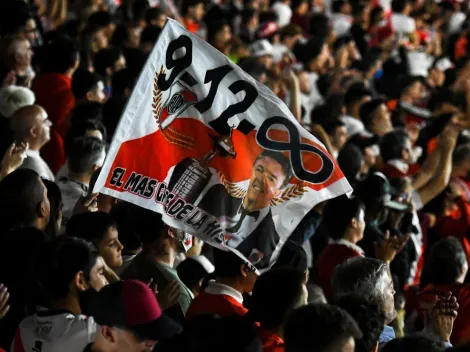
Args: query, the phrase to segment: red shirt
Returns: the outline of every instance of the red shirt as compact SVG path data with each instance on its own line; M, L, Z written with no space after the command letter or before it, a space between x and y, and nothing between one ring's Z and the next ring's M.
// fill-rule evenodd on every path
M44 108L48 115L49 120L52 122L51 133L51 139L41 150L41 154L55 175L65 162L65 155L63 139L68 129L68 118L75 105L75 99L71 87L71 78L63 74L57 73L47 73L42 75L34 81L32 88L36 96L36 103Z
M433 299L434 295L442 294L450 291L457 299L459 306L458 315L455 321L450 341L453 345L457 345L470 342L470 284L460 284L434 285L430 284L423 289L420 294L418 300L419 304L418 308L426 305L426 303ZM423 317L426 313L426 309L421 309L420 316Z
M257 326L258 337L259 337L263 345L262 350L264 352L284 352L284 341L280 337L273 333L266 330L259 326Z
M402 178L407 176L411 176L415 174L419 171L419 165L417 164L409 165L405 165L408 167L404 168L398 167L393 160L392 160L385 164L381 170L382 173L389 179L398 178ZM397 162L398 164L402 164L404 162L398 161Z
M331 279L335 268L350 258L359 256L363 256L363 252L357 245L345 240L340 240L338 241L327 245L323 250L318 260L317 267L318 280L320 285L324 291L326 297L331 299L332 295Z
M211 282L205 291L194 298L189 307L186 313L186 318L189 319L201 314L216 314L222 316L234 315L243 316L247 313L247 309L242 305L242 295L234 290L233 288L223 285L217 283Z

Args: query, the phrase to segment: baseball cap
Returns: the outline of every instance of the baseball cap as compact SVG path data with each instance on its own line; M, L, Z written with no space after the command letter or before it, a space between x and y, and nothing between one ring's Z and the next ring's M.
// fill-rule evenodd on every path
M251 56L254 57L261 57L269 55L272 56L273 54L273 47L271 43L267 40L265 39L255 41L250 48Z
M268 38L275 34L277 31L278 33L279 28L278 24L274 21L268 21L262 24L261 24L257 32L257 36L261 39Z
M406 204L391 200L392 190L391 186L388 180L384 174L380 172L371 172L358 186L358 195L366 204L370 204L372 200L383 198L384 200L384 205L388 208L398 211L406 211L410 207Z
M98 325L120 328L128 331L145 340L152 340L157 341L173 337L179 334L182 330L181 326L162 312L154 293L147 285L140 281L134 280L126 280L112 283L104 287L96 296L91 307L91 314Z

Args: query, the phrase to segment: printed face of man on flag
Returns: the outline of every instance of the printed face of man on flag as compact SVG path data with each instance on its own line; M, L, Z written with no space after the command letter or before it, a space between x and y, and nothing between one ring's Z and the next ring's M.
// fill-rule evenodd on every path
M257 210L265 208L270 205L270 202L279 195L281 191L286 185L290 178L290 167L289 160L280 153L268 151L264 151L257 157L253 165L249 186L243 204L244 208L249 211Z

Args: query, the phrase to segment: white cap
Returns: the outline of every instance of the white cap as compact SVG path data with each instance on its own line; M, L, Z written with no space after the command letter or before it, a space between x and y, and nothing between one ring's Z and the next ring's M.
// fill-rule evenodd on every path
M269 41L265 39L255 41L250 48L250 52L252 57L260 57L269 55L272 56L273 54L273 47L272 45Z
M199 263L206 271L209 274L213 273L215 269L214 265L203 255L197 255L199 256L194 256L187 259L192 259Z
M436 61L435 65L434 66L439 70L443 72L451 68L453 68L453 65L451 61L446 57L445 57Z

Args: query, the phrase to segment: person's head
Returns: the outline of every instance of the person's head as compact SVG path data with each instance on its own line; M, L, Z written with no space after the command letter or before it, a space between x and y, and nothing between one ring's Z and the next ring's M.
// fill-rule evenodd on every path
M395 129L382 137L379 144L382 158L385 163L395 159L400 160L406 163L410 163L412 156L412 149L411 140L408 134L405 130L399 129Z
M89 24L82 30L80 34L80 38L81 48L89 55L93 55L103 49L107 47L109 43L109 39L106 35L103 27L97 25L93 25Z
M352 85L347 91L344 97L344 101L348 114L359 119L360 115L360 109L363 104L371 99L371 92L361 83L356 83Z
M116 222L109 214L102 212L90 212L81 214L75 215L67 222L66 232L68 235L83 239L92 243L107 265L112 269L119 268L122 264L122 254L123 247L118 238L118 234Z
M340 308L332 305L324 304L310 304L294 311L290 314L285 325L284 332L285 352L307 352L311 351L322 352L336 351L347 352L353 352L355 347L355 339L361 338L362 334L356 323L347 312Z
M111 42L112 45L119 48L125 48L129 49L132 48L136 48L139 46L141 30L140 26L135 22L131 23L119 25L114 32Z
M50 128L52 124L45 110L38 105L28 105L16 110L14 114L10 118L11 127L15 134L15 138L17 141L26 142L29 144L29 148L33 150L40 150L50 139Z
M288 183L291 178L291 167L289 159L279 152L270 151L266 150L258 155L253 164L252 172L246 196L244 202L244 207L248 210L255 210L262 209L268 206L273 198L277 196Z
M265 39L261 39L254 42L250 47L250 57L256 60L260 64L264 65L265 69L267 70L271 69L273 63L273 59L272 57L273 53L273 49L272 45L269 41Z
M292 49L295 45L302 37L302 29L298 26L294 24L288 24L280 29L279 32L280 40L284 45L290 49ZM305 3L307 3L306 0Z
M27 2L19 0L12 1L4 1L0 6L0 12L1 34L4 35L12 34L17 35L21 35L28 39L31 44L35 44L37 37L37 28L33 12L31 7Z
M355 294L349 294L341 297L333 303L348 312L357 323L362 333L362 338L356 340L355 352L377 352L378 349L380 336L384 328L385 314L381 302L377 298L369 296L362 296Z
M208 42L216 48L223 51L230 45L232 38L232 32L230 27L226 20L219 20L211 22L208 26Z
M335 240L345 239L353 243L359 242L363 237L363 233L365 228L364 213L364 205L358 197L349 198L345 195L342 195L327 202L323 211L323 223L327 226L329 237Z
M76 139L82 137L93 137L98 139L101 141L106 141L106 130L103 124L98 120L77 120L79 121L74 121L67 133L64 142L64 147L66 154L67 154Z
M103 120L103 104L98 102L90 101L84 101L79 104L75 106L71 113L70 120L71 124L74 125L78 123L82 123L88 120L92 120L99 121Z
M264 84L266 81L267 77L266 73L267 71L265 65L264 65L253 59L245 59L239 63L239 67L255 79Z
M455 92L449 89L441 89L438 94L434 95L430 100L428 104L429 109L437 116L438 115L449 113L456 114L465 111L467 103L466 104L465 95L460 92Z
M111 196L104 194L100 193L97 198L97 205L98 211L103 212L110 214L113 208L117 203L117 199ZM98 168L93 174L90 180L89 189L89 193L91 193L92 192L101 171L101 168ZM119 217L112 215L115 219L119 220ZM126 248L127 250L127 245Z
M470 171L470 144L464 144L457 147L453 153L452 164L453 169L452 170L452 176L457 177L461 177L465 178L469 175Z
M186 238L184 231L168 226L163 222L161 214L154 212L150 210L138 207L133 207L133 214L136 224L136 229L137 235L141 238L143 251L151 256L158 257L175 257L179 254L186 252L185 244Z
M423 334L414 334L416 335L411 335L400 338L396 338L387 343L382 347L381 352L400 352L404 351L423 352L438 352L449 351L454 350L447 348L444 343L435 338L427 336Z
M391 115L385 103L382 99L373 99L363 104L360 109L360 118L367 130L377 136L381 137L393 130L393 126L391 120Z
M425 85L422 77L418 76L407 76L402 79L400 83L401 88L400 93L400 99L408 100L412 103L419 103L423 99L425 92Z
M177 266L178 275L181 280L193 293L196 297L200 293L203 287L203 283L205 278L214 271L214 267L212 263L203 255L191 257L187 258Z
M445 57L442 57L435 60L430 68L428 72L428 81L435 87L439 87L443 86L446 78L445 72L449 69L451 69L453 65L449 59Z
M91 178L92 174L103 165L106 155L106 146L104 142L94 137L80 137L73 141L67 153L67 162L70 174L78 176Z
M60 189L56 183L50 180L42 179L42 183L43 182L47 190L47 195L50 205L50 214L49 221L44 231L50 236L48 237L54 238L58 236L60 232L62 225L62 221L63 217L62 210L63 206L62 197Z
M336 300L345 295L355 294L365 296L371 296L376 297L383 306L385 313L385 324L390 323L396 316L394 297L395 292L391 275L387 264L381 260L365 257L357 257L349 259L335 268L332 279L332 285L334 296Z
M198 22L201 21L204 15L205 11L204 1L202 0L188 0L183 3L183 5L182 12L184 17L192 21Z
M310 19L309 34L314 37L319 37L325 40L332 35L333 30L328 17L324 14L320 13L316 13L311 16Z
M257 280L253 288L250 312L251 316L255 322L259 322L262 328L271 331L277 331L283 328L289 314L294 310L307 304L308 292L307 293L306 282L304 272L291 268L274 268L260 276ZM276 309L273 309L272 302L276 302Z
M454 237L447 237L439 241L432 247L429 258L424 270L423 276L426 276L426 281L436 285L444 284L461 283L463 282L468 271L468 265L465 252L459 240Z
M42 49L41 60L41 73L58 73L65 74L71 77L76 69L79 65L79 47L74 41L64 36L58 36L46 43Z
M337 158L337 162L348 181L352 185L356 184L359 179L361 175L361 171L365 163L363 153L359 147L351 143L347 143L340 151Z
M172 319L163 313L154 293L144 282L133 280L125 280L109 284L97 294L91 306L91 313L99 327L95 339L93 347L101 351L126 352L140 352L151 351L160 340L172 338L181 332L181 327Z
M115 47L109 47L98 51L94 57L94 64L95 70L101 77L110 78L113 74L118 72L121 70L126 68L126 61L124 57L119 49Z
M72 78L72 91L74 95L77 102L85 101L102 103L105 101L106 95L104 91L104 84L100 76L95 73L89 71L84 69L78 69L74 74Z
M97 252L92 250L91 244L81 239L65 236L61 236L48 242L40 252L37 265L38 280L42 287L45 299L51 304L59 301L61 302L74 300L76 304L73 308L77 309L80 293L90 289L98 291L108 284L104 274L104 262ZM82 311L74 311L75 314L80 314Z
M412 9L411 1L407 0L393 0L391 4L392 12L395 13L400 14L409 15Z
M350 14L352 9L351 6L351 5L348 1L342 0L335 0L332 4L332 9L333 13Z
M130 95L134 86L136 80L136 76L128 69L124 69L115 73L112 78L112 98L125 98L127 99Z
M142 31L140 44L141 48L145 54L149 54L152 50L157 41L158 38L162 30L162 28L158 26L155 26L152 25L148 26Z
M157 7L152 7L146 11L146 16L145 14L146 21L148 26L154 26L158 27L162 29L167 19L167 15L166 14L161 8Z
M299 54L301 55L297 58L302 62L303 62L304 66L307 71L321 73L326 64L329 59L330 55L330 51L327 43L324 38L320 37L313 37L305 44L301 44L297 46L301 48Z
M35 171L28 169L18 169L5 177L0 183L0 215L3 219L0 223L0 227L5 230L21 226L33 226L40 230L44 230L49 222L50 214L50 204L47 195L47 189L39 176Z
M374 168L377 162L377 158L380 153L378 146L379 137L375 135L371 135L366 133L356 133L348 140L348 144L352 144L358 147L361 151L363 155L364 159L364 164L361 170L362 175L367 174L370 168Z
M31 62L33 53L30 42L26 38L22 36L17 35L15 36L10 36L6 37L1 40L0 45L3 67L14 71L18 74L24 74L26 70L31 66Z
M254 29L258 28L259 24L259 18L258 11L252 8L244 8L241 13L241 23L249 28L253 28Z
M309 1L307 0L295 0L291 1L291 3L292 11L299 15L303 16L307 14L309 9Z
M107 11L102 10L94 13L90 15L88 19L88 23L92 25L99 26L97 27L101 28L105 36L108 40L111 39L112 36L116 27L115 23L113 21L112 15Z
M329 121L323 124L325 131L329 136L332 144L334 148L339 151L346 144L348 136L346 126L341 120L335 120L333 121Z
M252 292L257 276L255 272L239 257L235 253L214 248L214 263L215 269L214 274L217 281L225 282L230 281L242 293L248 293Z
M25 106L32 105L35 103L35 95L29 88L11 85L0 90L0 115L8 118L12 116L14 112L21 108Z

